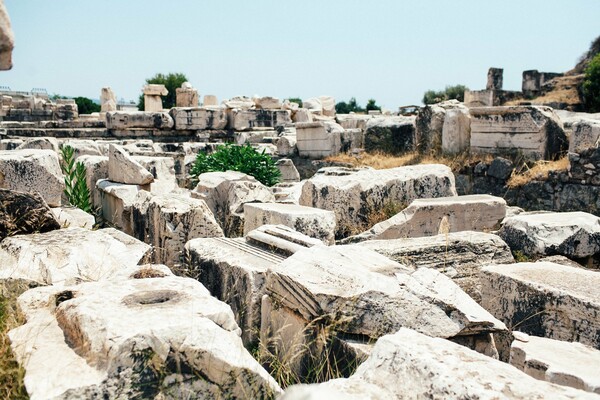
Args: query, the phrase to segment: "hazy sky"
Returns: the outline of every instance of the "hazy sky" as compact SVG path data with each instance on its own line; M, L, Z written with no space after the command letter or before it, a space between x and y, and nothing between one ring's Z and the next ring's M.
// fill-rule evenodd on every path
M491 66L504 67L504 89L520 90L522 70L529 69L559 73L570 69L600 31L600 0L503 0L494 2L482 0L395 1L309 0L292 2L281 0L194 1L114 0L95 1L75 0L4 0L12 22L16 45L12 71L0 72L0 84L15 90L29 90L34 87L46 88L50 94L98 98L102 86L111 86L119 99L137 99L145 80L158 72L183 72L202 95L215 94L220 100L237 95L269 95L282 98L332 95L339 101L355 96L362 105L371 97L387 108L420 103L424 91L461 83L473 89L485 88L487 69Z

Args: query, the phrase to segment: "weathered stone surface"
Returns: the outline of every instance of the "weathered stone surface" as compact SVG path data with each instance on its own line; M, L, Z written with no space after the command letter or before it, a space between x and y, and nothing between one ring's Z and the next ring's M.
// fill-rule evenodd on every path
M309 110L311 113L321 115L323 112L323 107L319 98L311 98L307 99L302 100L302 108Z
M132 158L137 162L145 169L153 175L154 179L150 185L150 192L159 195L166 194L175 191L179 188L175 171L175 160L171 157L143 156L133 156Z
M108 179L113 182L126 184L141 185L146 185L152 183L154 180L154 176L139 163L135 160L121 147L113 144L109 144L108 171Z
M273 128L291 123L290 112L287 110L276 110L254 109L236 109L231 109L230 113L229 128L238 131L248 130L256 128Z
M442 147L442 136L446 109L438 105L427 105L424 107L420 108L415 118L415 134L417 138L417 149L424 152L440 152Z
M62 227L75 227L91 229L95 226L95 217L92 215L76 207L70 206L72 207L66 206L68 207L62 207L50 209Z
M199 104L199 95L197 90L193 88L189 82L184 82L181 87L176 89L176 107L197 107Z
M248 203L244 205L244 234L245 234L263 225L284 225L293 229L310 237L316 238L327 244L333 244L336 222L334 212L310 207L289 204L269 203Z
M26 234L38 232L46 232L59 229L61 225L43 199L39 194L32 194L5 189L0 189L0 241L6 237L21 234Z
M102 217L113 226L114 226L126 233L131 235L133 231L131 224L131 212L133 203L137 193L141 190L150 190L148 185L144 186L132 185L118 183L107 180L99 180L96 185L102 212Z
M297 137L295 131L293 135L288 135L280 136L277 141L277 153L281 156L292 156L297 153L297 147L296 145L297 141Z
M222 102L224 106L230 109L250 109L254 107L254 102L251 98L244 96L236 96L228 100Z
M328 96L319 96L319 100L322 108L322 115L331 117L335 117L336 116L335 105L335 101L334 97Z
M527 335L521 332L514 332L515 338L511 346L510 364L523 371L534 378L565 386L600 394L600 377L595 369L589 366L600 365L600 351L581 344L561 341Z
M597 399L596 395L534 379L511 366L440 338L432 338L409 329L403 328L396 333L379 338L368 359L359 367L354 375L347 379L336 379L317 385L299 385L288 388L281 400L352 399L464 399Z
M600 121L596 120L581 120L573 124L573 131L569 139L570 140L569 147L569 152L579 153L590 148L596 148L600 147Z
M107 129L115 130L135 128L162 129L173 129L174 123L169 113L158 110L153 112L147 111L137 111L125 112L121 111L107 112L106 115L106 125Z
M415 117L406 117L400 116L398 117L379 117L368 120L366 126L364 138L364 147L367 152L380 152L392 154L399 154L405 152L416 150Z
M272 97L268 96L263 96L265 97L257 97L253 98L254 104L257 109L281 109L282 107L281 101L277 98Z
M14 236L4 239L0 244L0 252L6 259L0 265L0 279L11 278L15 279L19 278L28 279L46 285L74 284L83 281L99 280L107 278L123 268L136 265L146 260L149 255L150 250L149 246L121 232L111 228L102 229L94 231L82 228L67 228L44 233Z
M144 95L159 96L165 96L168 94L168 90L166 89L165 85L161 84L148 84L143 87L143 91Z
M77 159L77 158L85 155L100 156L104 155L100 145L96 142L92 140L70 139L63 142L62 146L70 146L74 151L74 158L78 161L82 161Z
M500 180L503 181L507 180L511 175L514 169L514 165L512 161L501 157L497 157L492 160L486 172L487 175Z
M514 251L522 251L526 256L562 255L572 258L584 258L597 256L600 252L600 218L586 212L568 212L564 213L524 213L505 219L499 234Z
M14 37L10 20L3 1L0 1L0 70L10 70L12 67L12 51L14 47Z
M576 341L600 349L600 295L597 289L600 284L600 276L598 272L546 262L520 263L483 267L481 278L482 306L513 329L532 335L566 341Z
M447 166L432 164L379 170L369 168L357 169L338 168L334 167L323 168L315 175L304 183L299 203L301 205L334 211L336 215L337 232L336 238L346 237L350 232L357 232L356 228L367 229L372 214L380 212L384 206L406 204L418 198L427 198L451 196L456 195L454 176Z
M191 279L175 277L163 266L150 265L127 270L115 279L58 288L54 286L30 290L20 297L19 303L27 318L27 324L10 332L12 347L18 361L26 370L25 385L32 398L70 399L75 398L246 398L271 398L281 391L278 385L243 347L230 307L213 298L201 284Z
M43 137L39 138L31 138L27 139L20 145L15 150L31 149L46 150L51 150L57 153L60 151L58 142L56 138L50 137Z
M502 90L503 84L503 68L492 68L494 67L488 69L487 79L486 90Z
M442 130L442 150L444 153L455 154L468 150L470 146L471 122L471 118L467 108L457 108L446 110Z
M212 107L211 108L199 107L193 108L175 108L171 109L170 113L175 125L175 129L180 130L196 130L219 129L225 129L228 122L226 110L225 108Z
M279 159L276 163L277 168L279 169L281 174L281 178L280 182L300 182L300 177L299 173L291 159L282 158L284 159ZM279 141L278 143L278 153L281 154L279 148L280 150Z
M56 152L49 150L28 150L0 151L0 188L2 188L34 194L38 192L50 207L57 207L61 205L61 197L65 186L62 173L60 168L58 156Z
M117 111L117 102L116 97L114 93L110 87L102 87L100 97L101 108L101 112L105 113L106 112Z
M204 95L203 100L203 105L204 107L211 106L217 106L219 105L217 97L213 95Z
M476 107L470 109L471 119L471 136L470 143L471 151L484 153L499 154L520 152L526 156L535 159L552 159L562 151L566 150L568 143L561 121L551 108L538 106L519 106L517 107Z
M210 172L202 174L198 177L198 183L191 196L204 200L223 229L226 236L230 237L241 236L243 231L243 207L245 203L252 203L256 202L269 203L275 203L275 198L271 190L251 176L240 172L232 171L225 172Z
M306 122L302 123L296 123L296 145L299 155L303 157L316 158L321 158L337 154L341 151L341 136L343 132L343 128L338 124L331 122Z
M410 267L419 268L423 267L436 269L449 277L477 302L481 302L481 285L479 277L480 270L484 265L513 263L514 259L508 246L498 236L487 233L468 231L464 231L427 237L384 240L371 240L359 243L359 245L377 252L399 263Z
M313 114L308 109L304 108L299 108L292 116L292 120L294 123L307 122L312 122L314 121Z
M362 114L356 114L353 113L349 114L336 114L336 120L345 130L350 129L360 129L364 131L366 127L368 121L373 118L373 116Z
M140 191L134 200L131 211L133 236L153 246L155 250L153 256L153 262L167 265L171 267L180 267L182 263L182 253L186 242L191 239L203 237L222 237L223 233L212 213L204 201L187 196L174 194L155 196L146 191Z
M487 195L468 195L425 199L416 199L404 210L392 217L375 225L369 230L361 234L347 239L351 241L356 241L372 239L391 239L426 236L431 236L442 233L465 231L489 231L497 229L506 215L506 203L503 198Z

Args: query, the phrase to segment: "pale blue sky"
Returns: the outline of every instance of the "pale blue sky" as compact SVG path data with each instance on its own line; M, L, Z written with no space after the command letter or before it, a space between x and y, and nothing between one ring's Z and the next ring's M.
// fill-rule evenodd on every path
M339 101L355 96L363 106L370 97L390 109L409 104L419 104L424 91L461 83L473 89L484 89L488 66L504 67L504 89L520 90L522 71L528 69L557 72L570 69L600 31L600 0L503 0L494 2L481 0L394 1L310 0L292 2L279 0L230 1L209 1L107 0L103 1L67 0L4 0L12 21L16 44L13 56L14 70L0 73L0 84L20 91L42 86L52 94L98 98L101 86L111 86L118 98L137 99L145 80L158 72L184 72L201 94L216 94L220 100L237 95L269 95L282 98L332 95Z

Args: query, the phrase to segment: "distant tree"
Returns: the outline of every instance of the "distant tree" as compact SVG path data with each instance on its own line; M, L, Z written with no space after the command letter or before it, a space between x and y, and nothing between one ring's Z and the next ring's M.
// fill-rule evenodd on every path
M458 84L460 85L446 86L445 91L439 91L429 90L425 92L422 101L425 105L438 103L446 100L455 99L459 101L464 101L464 91L469 89L466 86Z
M374 99L369 99L367 103L366 108L367 112L373 110L377 110L381 111L381 107L376 104L376 100Z
M582 90L586 111L594 113L596 112L600 112L600 54L596 54L590 61L585 70L585 77L582 83Z
M343 114L347 114L351 112L359 113L365 111L365 109L360 106L357 102L354 96L348 102L342 101L337 103L335 107L336 109L336 113Z
M153 77L146 80L146 84L164 84L168 92L167 96L162 96L163 107L168 109L174 107L176 104L176 89L180 87L185 82L189 79L182 73L170 73L166 74L158 73ZM145 102L143 93L139 98L138 107L139 110L144 110Z
M74 100L78 106L78 110L79 114L90 114L94 112L100 112L101 108L101 106L90 99L85 97L75 97Z
M300 98L294 97L293 98L289 98L287 99L289 102L296 103L301 107L302 107L302 100Z

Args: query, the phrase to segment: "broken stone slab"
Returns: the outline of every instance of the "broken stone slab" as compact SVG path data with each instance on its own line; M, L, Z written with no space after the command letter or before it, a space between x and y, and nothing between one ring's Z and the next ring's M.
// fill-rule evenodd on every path
M337 227L336 238L342 238L365 230L372 226L371 222L374 215L379 214L384 207L400 207L418 198L428 198L452 196L456 195L454 176L449 167L436 164L423 165L377 170L370 168L352 169L336 167L321 168L313 177L304 182L299 202L301 205L334 211L336 215L336 223Z
M61 227L76 227L90 229L94 228L95 222L95 217L92 215L76 207L66 207L62 206L64 207L52 208L51 210L54 215L59 222Z
M172 268L181 267L185 243L189 240L202 237L223 237L223 232L205 202L188 196L175 194L168 194L156 196L146 191L139 191L133 202L131 211L133 236L153 246L155 250L153 256L153 262L161 264L165 264Z
M597 289L600 284L600 276L599 272L545 262L496 265L484 267L480 276L482 297L482 306L514 330L518 330L531 335L566 341L576 341L600 350L600 295Z
M155 111L134 111L126 112L122 111L106 112L106 128L110 130L125 130L134 128L163 129L172 129L174 125L173 119L171 117L168 112L160 112L162 109L162 103L161 108Z
M296 123L296 146L300 156L317 159L337 154L341 151L341 136L344 130L341 126L333 122L324 122L310 122Z
M295 112L294 112L292 116L292 120L294 123L309 122L313 122L314 120L312 112L305 108L300 108Z
M15 149L17 150L30 149L47 150L51 150L57 153L60 152L58 140L52 137L41 137L39 138L31 138L27 139Z
M600 147L600 121L596 120L581 120L573 124L573 131L569 139L570 140L569 147L569 152L576 153L581 153L581 152L591 148L596 148Z
M148 185L154 181L154 176L138 162L129 155L122 147L112 144L109 145L108 170L108 179L113 182L137 185Z
M149 246L113 228L100 229L95 231L82 228L68 228L49 232L9 237L0 242L0 251L6 259L0 266L0 279L11 278L15 279L19 278L31 280L43 285L64 285L73 284L84 281L93 281L107 278L124 267L136 265L147 260L151 251Z
M216 96L212 95L204 95L203 100L203 106L205 107L212 106L214 107L219 106L218 100Z
M104 155L103 152L97 142L92 140L70 139L63 142L61 146L69 146L73 149L74 153L74 159L78 162L77 158L85 155L100 156Z
M515 339L511 346L510 364L537 379L594 393L600 394L600 378L595 370L589 366L600 365L600 351L579 343L561 341L527 335L521 332L514 332Z
M336 119L337 123L341 125L345 130L352 129L361 129L363 132L366 128L366 125L369 120L373 118L373 116L366 115L362 114L356 114L352 113L350 114L337 114Z
M154 194L161 195L176 191L179 188L175 171L175 162L174 158L169 156L165 157L153 156L132 156L132 159L137 162L146 170L151 173L154 179L150 185L150 192Z
M201 284L192 279L173 276L166 268L156 265L146 265L126 270L127 274L100 282L89 282L61 288L51 287L32 289L19 297L19 304L27 318L27 323L9 333L13 350L19 363L25 370L25 385L32 398L185 398L192 397L213 398L270 398L282 392L277 384L242 345L239 328L235 322L230 307L211 296Z
M96 185L100 200L102 216L107 222L126 233L132 236L133 232L131 217L132 207L136 196L139 191L143 190L150 191L150 186L129 185L110 181L104 179L98 181Z
M38 192L50 207L59 207L61 204L61 199L65 185L60 167L59 160L57 153L51 150L37 150L28 149L24 150L0 151L0 188L24 192L32 194Z
M496 235L481 232L463 231L426 237L394 239L388 240L367 240L357 245L370 249L399 263L410 267L419 268L425 267L435 269L449 277L477 302L481 302L481 286L479 274L482 267L491 264L502 264L513 263L514 259L507 244Z
M348 238L347 242L377 239L392 239L427 236L433 236L439 233L446 233L464 231L476 231L489 232L498 228L506 215L506 202L503 198L487 195L467 195L424 199L416 199L404 210L390 218L373 226L370 230L356 236Z
M394 116L396 117L378 117L368 120L366 125L364 137L364 147L367 152L381 152L391 154L398 154L415 150L416 148L415 117Z
M180 107L170 109L170 115L174 121L175 129L178 130L195 130L226 129L228 121L226 110L223 108L207 108L203 107L185 108L178 108Z
M250 130L256 128L273 128L291 123L291 114L289 110L276 110L254 109L239 109L235 108L229 111L230 115L228 128L238 131Z
M274 97L266 96L264 97L255 97L253 98L254 104L257 109L282 109L282 104L280 100L280 99Z
M280 399L284 400L317 399L406 399L546 399L597 399L598 395L534 379L508 364L490 358L461 346L440 338L433 338L406 328L401 328L398 332L381 338L376 343L368 359L358 367L355 374L346 379L335 379L324 383L311 385L298 385L289 387Z
M291 159L283 158L278 160L275 164L279 170L281 174L281 182L300 182L300 177L299 173ZM278 142L278 148L277 152L281 155L280 151L279 140Z
M279 224L277 225L267 224L259 227L249 232L244 236L247 243L269 250L280 255L289 256L305 248L320 245L324 245L322 241L316 238L310 237L287 226Z
M236 96L228 100L223 101L223 105L229 109L250 109L254 107L254 102L251 98L244 96Z
M275 198L271 190L251 176L237 171L228 171L226 172L210 172L202 174L198 176L198 183L191 195L205 201L222 227L226 237L242 236L244 220L243 208L245 203L275 203Z
M472 152L503 155L505 153L513 153L520 152L531 159L553 159L568 147L568 142L561 121L551 108L540 106L520 106L516 107L475 107L470 109L471 121L471 132L470 147Z
M180 88L176 88L176 107L197 107L199 103L199 95L197 90L193 88L189 82L184 82Z
M306 235L320 240L326 244L334 244L334 235L336 223L334 212L315 208L290 204L270 203L248 203L244 205L244 235L263 225L284 225Z
M143 87L143 94L145 95L158 96L164 96L168 95L168 91L165 85L161 84L148 84Z
M331 117L335 117L336 115L335 104L335 98L331 96L319 96L319 98L318 98L322 108L322 115Z
M116 97L114 93L110 87L102 87L101 90L100 98L101 110L99 110L103 113L114 111L117 111L117 101Z
M32 194L5 189L0 189L0 241L9 236L39 232L43 233L58 229L62 226L52 212L42 197L38 194Z
M581 259L598 256L600 252L600 218L586 212L569 212L559 213L549 212L547 213L524 213L505 219L502 227L498 233L513 251L521 251L525 256L536 257L547 255L563 255L570 258Z
M456 154L468 151L470 146L471 120L468 109L464 108L458 108L446 110L442 130L442 152L449 154Z

